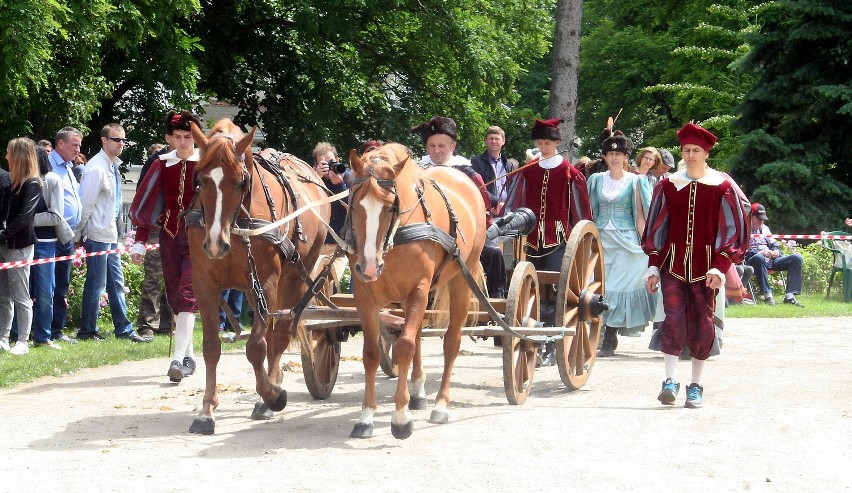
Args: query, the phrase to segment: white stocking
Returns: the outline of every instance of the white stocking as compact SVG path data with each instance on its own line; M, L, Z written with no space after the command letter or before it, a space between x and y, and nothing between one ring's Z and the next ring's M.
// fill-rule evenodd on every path
M195 314L191 312L181 312L176 315L175 332L175 348L173 360L182 362L185 356L191 357L194 355L193 348L193 331L195 319Z
M672 355L665 353L664 354L665 374L667 379L671 379L675 382L675 377L679 356L677 355Z
M691 383L695 383L700 385L700 382L705 363L705 360L699 360L695 358L692 358L692 379Z

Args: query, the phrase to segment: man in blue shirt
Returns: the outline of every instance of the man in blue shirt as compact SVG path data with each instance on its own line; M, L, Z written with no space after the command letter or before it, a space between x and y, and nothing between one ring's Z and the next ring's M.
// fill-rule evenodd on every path
M80 151L82 139L82 134L78 129L69 126L61 129L56 136L54 149L49 156L53 171L61 178L64 200L64 216L68 224L72 229L76 228L81 218L81 206L78 183L73 173L74 159ZM65 327L67 318L67 294L70 282L71 266L71 260L56 262L55 273L55 279L53 319L51 326L53 339L74 344L75 340L62 333ZM66 243L58 243L56 256L64 256L71 255L74 250L74 244L72 239Z

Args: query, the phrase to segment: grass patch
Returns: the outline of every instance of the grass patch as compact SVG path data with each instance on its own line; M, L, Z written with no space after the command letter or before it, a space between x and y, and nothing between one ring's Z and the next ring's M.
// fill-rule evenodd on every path
M852 303L843 303L841 295L831 296L827 301L824 295L812 294L803 294L796 297L804 306L804 308L797 306L783 303L783 296L776 296L776 306L769 306L759 300L756 305L730 305L725 315L730 318L802 318L852 316Z
M22 356L12 355L4 351L0 352L0 388L10 387L22 383L30 382L44 376L69 374L84 368L92 368L124 362L158 358L163 360L163 372L164 378L170 356L169 336L156 336L151 343L133 343L127 340L115 339L110 331L101 327L100 332L107 339L103 341L81 341L75 345L60 343L62 351L44 347L34 347L31 342L29 354ZM198 326L193 333L196 359L201 359L202 331ZM245 348L245 340L232 343L223 343L223 350Z

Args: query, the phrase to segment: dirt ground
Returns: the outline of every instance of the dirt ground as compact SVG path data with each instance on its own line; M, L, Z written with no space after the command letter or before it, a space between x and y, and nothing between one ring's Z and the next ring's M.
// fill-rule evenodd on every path
M570 488L582 491L715 491L824 492L849 491L852 460L852 364L850 360L852 317L809 319L729 319L722 354L711 359L704 373L705 407L699 410L683 409L684 390L673 408L661 406L656 400L663 374L662 357L645 349L649 338L621 338L617 357L598 360L587 385L574 393L565 392L555 367L539 369L531 396L523 406L508 405L503 392L501 353L488 342L465 340L455 370L450 424L428 424L429 410L415 412L415 434L404 442L392 438L389 426L395 380L380 376L375 436L367 441L348 438L359 413L363 383L359 336L344 344L339 381L328 401L314 401L306 389L300 367L284 376L290 404L269 422L248 419L255 400L251 370L241 350L224 354L220 369L221 399L214 436L188 434L188 428L202 401L203 372L175 386L166 380L167 359L133 362L54 377L0 391L0 413L7 423L0 444L5 472L0 491L214 491L272 489L279 491L553 491ZM437 388L442 364L439 339L427 339L423 346L430 404ZM688 383L689 363L681 362L677 377ZM283 361L299 365L299 353L287 352Z

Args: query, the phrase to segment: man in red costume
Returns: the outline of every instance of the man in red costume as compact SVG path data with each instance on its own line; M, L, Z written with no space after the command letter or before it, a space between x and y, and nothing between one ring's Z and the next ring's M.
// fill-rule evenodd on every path
M197 308L192 285L192 269L183 213L190 205L194 196L193 179L194 168L200 157L194 145L190 124L194 122L201 128L200 121L189 111L177 112L171 109L165 117L165 129L175 150L161 155L155 160L139 185L130 210L131 221L136 228L136 242L131 251L132 260L138 264L142 263L145 245L152 229L161 228L160 238L161 259L168 303L176 315L175 326L175 351L167 373L172 382L178 382L195 372L195 366L192 336Z
M536 226L528 236L525 249L527 258L539 271L560 271L566 244L572 228L581 220L592 220L592 215L585 176L558 153L557 148L561 141L559 126L564 120L557 118L546 120L535 120L530 136L540 152L531 159L518 174L517 201L510 208L527 207L537 215ZM555 301L545 296L541 308L543 322L553 326ZM546 345L543 362L545 366L555 364L555 343L551 342Z
M724 286L724 274L733 263L739 263L748 247L746 211L737 193L737 187L730 178L709 167L706 161L717 139L712 133L697 125L689 123L677 132L686 167L663 180L655 188L643 239L643 248L649 257L649 268L645 275L647 291L656 293L658 282L662 289L665 318L661 330L666 377L657 400L666 405L674 405L680 386L675 379L676 366L682 349L688 346L692 359L692 381L688 387L685 407L696 408L703 406L703 388L700 384L701 375L715 338L713 316L717 290Z

